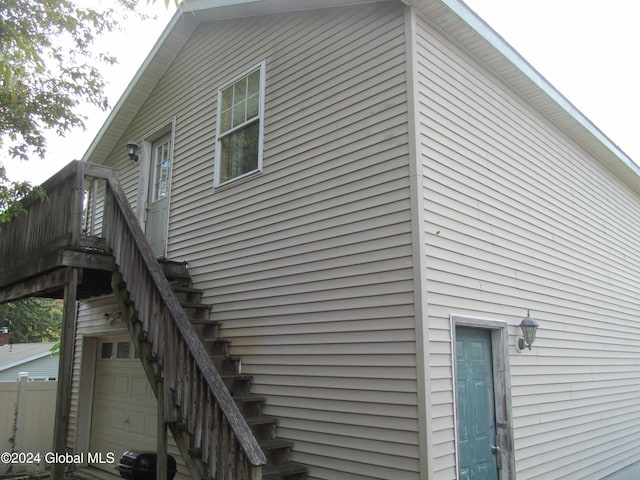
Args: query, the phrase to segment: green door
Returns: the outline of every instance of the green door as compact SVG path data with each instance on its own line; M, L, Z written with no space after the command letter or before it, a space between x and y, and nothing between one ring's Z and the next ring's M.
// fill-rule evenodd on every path
M456 359L460 466L461 480L498 480L498 468L497 461L495 409L491 342L491 332L485 329L462 327L456 327Z

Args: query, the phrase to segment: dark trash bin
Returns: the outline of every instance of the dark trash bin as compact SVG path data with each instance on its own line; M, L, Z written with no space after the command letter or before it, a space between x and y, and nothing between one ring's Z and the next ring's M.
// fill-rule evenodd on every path
M119 472L121 477L130 480L156 480L156 470L157 454L154 452L148 452L126 451L122 455L116 468ZM176 473L176 462L173 456L167 455L167 480L173 480Z

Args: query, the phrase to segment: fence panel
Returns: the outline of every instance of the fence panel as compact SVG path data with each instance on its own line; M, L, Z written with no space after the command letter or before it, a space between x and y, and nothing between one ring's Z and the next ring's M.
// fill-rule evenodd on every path
M16 452L40 454L41 465L32 464L26 465L0 463L0 474L9 472L12 466L12 472L30 471L35 470L41 471L45 466L44 458L47 453L52 451L57 382L35 381L30 383L25 376L18 382L0 382L0 437L0 452Z

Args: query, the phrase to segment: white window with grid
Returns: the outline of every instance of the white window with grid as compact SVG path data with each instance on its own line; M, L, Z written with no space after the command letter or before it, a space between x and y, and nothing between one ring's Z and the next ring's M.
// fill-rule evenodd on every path
M215 186L219 186L262 170L264 90L265 62L261 63L218 89L218 111L215 174Z

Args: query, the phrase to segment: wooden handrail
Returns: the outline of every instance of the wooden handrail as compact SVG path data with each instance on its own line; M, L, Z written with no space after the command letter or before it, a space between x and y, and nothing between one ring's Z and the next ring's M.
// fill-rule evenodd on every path
M230 478L259 479L260 466L266 464L266 458L214 366L164 275L117 180L110 175L105 194L103 235L124 281L149 343L155 361L162 369L163 385L162 392L164 404L176 406L179 423L184 424L192 437L211 478L227 478L229 468L234 472Z

